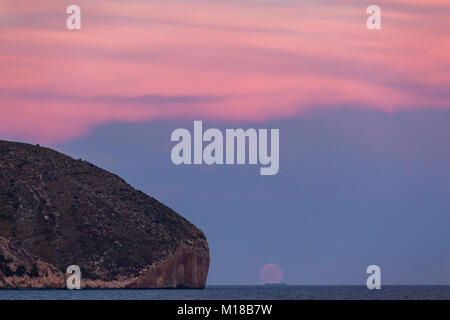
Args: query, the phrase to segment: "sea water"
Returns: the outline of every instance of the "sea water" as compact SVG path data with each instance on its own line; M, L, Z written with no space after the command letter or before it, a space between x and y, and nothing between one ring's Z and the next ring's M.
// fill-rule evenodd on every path
M39 300L45 299L56 300L71 300L75 299L90 300L163 300L283 300L311 300L358 299L370 300L375 299L398 299L402 300L417 299L450 299L450 286L385 286L378 290L369 290L364 286L291 286L287 285L278 287L252 286L209 286L203 290L185 289L173 290L169 289L161 290L133 290L129 289L119 290L0 290L0 300L10 299Z

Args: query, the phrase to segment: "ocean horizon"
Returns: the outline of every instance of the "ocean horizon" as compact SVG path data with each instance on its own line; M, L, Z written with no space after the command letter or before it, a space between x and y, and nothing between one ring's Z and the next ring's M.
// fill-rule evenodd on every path
M369 290L366 286L346 285L310 285L306 286L298 285L269 286L253 285L241 286L237 285L212 285L202 289L115 289L97 290L93 289L71 290L64 289L60 290L51 289L41 290L0 290L0 300L450 300L450 285L390 285L384 286L379 290Z

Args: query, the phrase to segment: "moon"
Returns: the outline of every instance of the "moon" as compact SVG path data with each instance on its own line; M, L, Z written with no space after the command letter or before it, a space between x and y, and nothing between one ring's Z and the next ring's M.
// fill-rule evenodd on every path
M274 284L281 283L283 279L283 271L281 267L275 264L266 264L259 270L260 282L262 284Z

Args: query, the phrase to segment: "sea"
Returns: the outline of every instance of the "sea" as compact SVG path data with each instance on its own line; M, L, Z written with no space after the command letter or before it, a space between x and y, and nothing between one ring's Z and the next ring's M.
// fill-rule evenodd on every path
M203 290L189 289L139 290L126 289L118 290L0 290L0 300L431 300L450 300L450 286L385 286L378 290L370 290L363 286L300 286L286 285L284 286L208 286Z

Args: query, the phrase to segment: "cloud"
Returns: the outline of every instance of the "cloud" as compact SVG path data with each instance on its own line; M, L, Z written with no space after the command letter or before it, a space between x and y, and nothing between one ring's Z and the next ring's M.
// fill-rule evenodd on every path
M63 141L87 133L93 126L110 121L146 121L173 117L245 121L260 121L297 116L307 109L353 105L392 112L424 108L448 108L450 104L450 63L449 4L445 1L379 1L382 11L382 31L368 31L365 25L367 4L350 0L338 2L330 1L170 1L79 1L82 11L82 31L65 30L65 5L55 0L45 0L32 5L23 0L15 1L7 0L2 2L0 23L1 33L0 71L4 80L0 84L1 107L0 112L0 132L4 137L51 142Z

